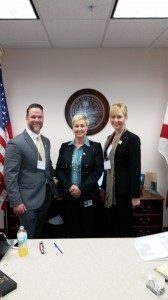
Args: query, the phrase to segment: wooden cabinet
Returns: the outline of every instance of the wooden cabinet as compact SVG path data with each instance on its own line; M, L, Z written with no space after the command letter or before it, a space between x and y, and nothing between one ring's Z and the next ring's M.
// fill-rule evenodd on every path
M161 232L162 231L163 223L163 205L164 199L161 195L157 194L157 195L151 193L151 192L143 190L141 197L141 205L133 210L133 224L134 236L139 236L152 234Z

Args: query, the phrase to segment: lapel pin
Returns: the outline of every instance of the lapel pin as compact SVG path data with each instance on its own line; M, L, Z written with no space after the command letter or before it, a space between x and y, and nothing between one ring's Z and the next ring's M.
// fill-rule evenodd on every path
M122 142L120 139L118 143L119 144L120 144L121 146Z

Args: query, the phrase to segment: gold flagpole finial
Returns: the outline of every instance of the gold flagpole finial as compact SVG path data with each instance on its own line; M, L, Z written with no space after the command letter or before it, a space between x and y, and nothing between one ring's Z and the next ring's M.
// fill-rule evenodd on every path
M1 65L3 54L4 56L4 49L1 45L0 48L0 63Z

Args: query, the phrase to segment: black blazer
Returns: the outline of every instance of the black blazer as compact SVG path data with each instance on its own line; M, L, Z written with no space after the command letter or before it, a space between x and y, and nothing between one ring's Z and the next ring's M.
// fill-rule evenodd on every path
M100 143L94 142L89 140L90 144L90 148L84 144L83 149L83 153L81 161L81 184L79 187L81 191L81 198L86 199L93 199L99 197L99 187L97 182L102 174L103 170L103 154L102 149ZM59 155L56 167L56 176L58 180L58 193L64 198L70 197L69 189L72 185L71 180L72 154L73 156L74 145L67 145L70 143L68 142L62 144L59 153Z
M114 159L115 177L115 190L116 194L125 194L130 195L131 198L140 198L140 185L141 163L141 152L140 147L141 143L139 137L130 131L126 130L120 138L121 142L117 146ZM104 159L107 160L107 149L112 140L114 136L114 132L111 136L109 136L105 144L104 151ZM104 185L105 187L105 180Z

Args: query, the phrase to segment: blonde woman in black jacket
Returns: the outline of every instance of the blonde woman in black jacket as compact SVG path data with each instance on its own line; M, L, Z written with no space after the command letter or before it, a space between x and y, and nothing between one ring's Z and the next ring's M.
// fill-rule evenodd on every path
M128 114L127 106L122 103L116 103L111 106L110 111L110 122L114 130L114 131L108 138L105 144L104 151L104 161L105 170L104 183L103 183L105 190L105 204L106 236L132 236L132 209L140 205L140 183L141 165L141 161L140 138L133 133L127 130L126 125Z
M96 223L95 217L96 211L96 204L100 196L99 190L98 181L102 174L103 170L103 154L101 144L90 140L86 137L89 123L88 118L84 115L76 114L72 120L72 129L75 136L73 140L62 144L59 153L56 169L56 176L58 180L58 191L60 195L65 201L67 237L95 237Z

